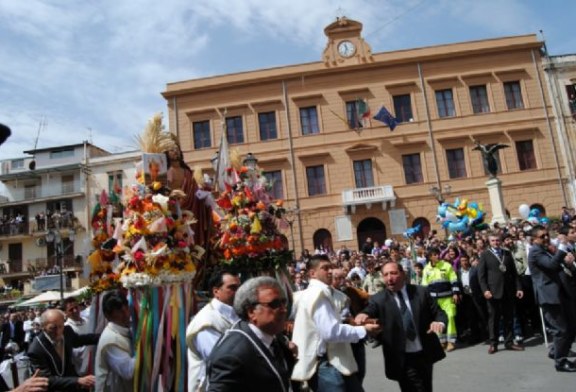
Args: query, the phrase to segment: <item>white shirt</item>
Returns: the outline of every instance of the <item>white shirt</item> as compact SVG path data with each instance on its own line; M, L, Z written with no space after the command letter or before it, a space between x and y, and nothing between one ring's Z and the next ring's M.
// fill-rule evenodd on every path
M470 279L469 274L470 276L470 270L463 270L462 268L461 273L461 278L462 286L465 287L470 286Z
M316 330L322 341L318 348L318 355L321 356L326 353L326 342L356 342L364 338L367 334L366 329L362 326L352 326L341 323L340 316L335 308L334 304L325 297L321 297L317 302L313 317ZM320 287L326 293L328 297L332 296L329 286L316 279L311 279L308 287Z
M135 357L133 357L127 352L121 349L117 346L110 345L105 352L105 360L113 372L118 375L125 380L129 380L134 377ZM127 331L129 334L129 329L116 324L116 328Z
M220 339L221 333L211 328L206 328L198 333L194 339L194 344L203 360L206 360L212 351L216 343ZM212 302L213 307L225 318L229 320L232 325L239 320L239 317L234 310L232 306L226 304L216 299L215 298Z
M417 327L414 322L414 316L413 321L416 332L416 338L412 341L406 338L406 346L405 351L409 353L418 352L423 350L422 345L418 333ZM404 300L409 311L413 315L409 298L406 287L405 285L401 290ZM401 312L400 300L398 297L398 293L395 293L394 298Z

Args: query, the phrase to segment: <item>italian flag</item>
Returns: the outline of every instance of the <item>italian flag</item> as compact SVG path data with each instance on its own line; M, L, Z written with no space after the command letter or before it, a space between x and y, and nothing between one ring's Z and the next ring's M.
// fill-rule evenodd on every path
M356 103L356 107L359 125L363 126L361 127L366 127L370 119L370 109L366 100L364 99L357 99Z

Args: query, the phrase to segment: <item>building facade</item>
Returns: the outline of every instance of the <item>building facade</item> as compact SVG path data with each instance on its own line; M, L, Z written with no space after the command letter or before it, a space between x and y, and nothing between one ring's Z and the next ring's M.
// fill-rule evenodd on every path
M124 184L135 183L136 163L142 157L140 152L112 154L89 143L85 143L26 151L27 157L1 161L0 181L5 186L5 193L0 200L0 280L0 287L24 287L25 294L46 289L41 282L53 282L42 277L59 275L60 265L63 266L65 289L77 289L87 283L84 262L91 249L92 236L90 223L92 211L103 189L108 193L121 190ZM55 280L57 286L49 289L59 289L59 281Z
M535 35L509 37L374 54L361 34L362 24L343 17L326 27L327 45L318 62L170 83L163 93L168 105L170 129L179 139L187 163L213 173L210 163L224 131L231 147L258 157L258 165L273 183L273 192L290 209L291 235L296 252L321 246L337 250L342 244L357 250L368 235L379 241L402 234L408 228L420 222L426 228L440 229L435 222L438 200L465 199L483 204L490 221L490 205L486 184L488 178L480 152L474 150L475 140L483 144L502 143L509 146L498 153L499 172L506 209L511 216L518 216L518 205L525 203L539 208L549 216L558 215L561 207L570 203L566 183L567 177L542 64L542 44ZM394 129L372 117L385 107L399 122Z

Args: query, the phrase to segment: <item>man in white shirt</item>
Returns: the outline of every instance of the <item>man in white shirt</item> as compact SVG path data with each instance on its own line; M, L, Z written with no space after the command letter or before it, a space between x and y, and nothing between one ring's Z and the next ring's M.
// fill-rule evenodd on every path
M66 315L66 320L65 325L69 325L77 334L81 335L90 333L90 332L87 320L81 317L79 305L76 299L72 297L70 297L64 300L63 310ZM88 374L88 368L91 346L81 346L83 347L74 348L73 353L73 362L77 373L81 376Z
M330 286L332 279L332 266L328 257L324 255L315 255L311 259L307 268L311 277L309 285L306 290L295 293L294 298L295 317L292 341L299 347L299 359L292 373L292 379L296 381L306 381L313 391L318 392L328 391L333 392L363 391L360 381L356 374L359 369L353 355L350 343L359 341L369 334L374 335L380 332L380 326L375 323L370 323L360 326L342 324L338 308L333 297L333 290Z
M196 314L187 327L186 340L188 348L188 392L204 391L206 361L222 334L232 326L239 318L233 308L236 291L240 285L240 280L237 274L226 271L217 271L210 277L209 286L214 298Z
M97 349L95 362L96 392L132 392L134 375L135 361L133 350L132 334L130 328L130 311L126 297L118 291L112 291L104 295L102 305L103 311L108 323L101 336Z

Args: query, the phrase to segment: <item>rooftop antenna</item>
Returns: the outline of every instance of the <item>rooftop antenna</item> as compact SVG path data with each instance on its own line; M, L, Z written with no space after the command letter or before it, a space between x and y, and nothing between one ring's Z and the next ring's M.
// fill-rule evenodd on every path
M91 127L87 127L85 128L89 131L89 135L88 142L89 144L93 144L93 139L92 135L93 135L92 129Z
M37 147L38 142L41 131L46 127L46 120L45 116L43 116L39 124L36 137L35 140L32 159L29 164L29 169L34 171L36 167L35 154Z
M543 48L544 54L547 58L548 56L548 52L546 44L546 41L543 30L541 28L539 31L541 36L542 36L543 44Z

